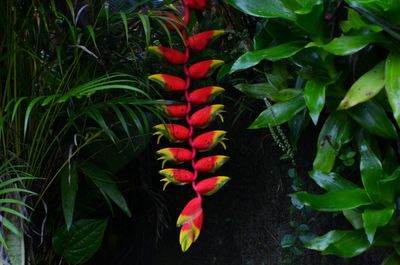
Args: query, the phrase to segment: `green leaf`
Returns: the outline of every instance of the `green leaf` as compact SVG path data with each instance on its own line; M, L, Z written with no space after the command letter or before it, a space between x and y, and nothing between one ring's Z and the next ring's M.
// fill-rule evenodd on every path
M80 164L80 168L85 175L92 180L95 185L103 192L122 210L131 218L131 213L125 200L114 181L108 174L107 172L101 169L95 165L88 162Z
M393 111L393 114L396 120L398 125L400 126L400 78L399 74L400 64L400 53L390 53L386 61L385 77L386 85L386 93L391 107Z
M319 47L323 49L332 54L340 56L345 56L353 54L359 51L365 47L369 44L374 42L375 43L383 41L383 37L378 33L371 33L364 35L346 36L342 36L334 39L327 44L318 44L313 42L309 43L306 47Z
M261 50L255 51L251 51L247 52L241 56L236 61L233 65L230 72L233 73L237 71L247 69L258 64L260 62L265 59L272 61L283 59L287 58L292 56L304 48L305 43L301 41L295 41L282 44L269 48Z
M6 241L7 249L6 253L10 261L10 264L15 265L25 265L25 261L26 257L25 252L24 235L21 233L8 233L6 237ZM16 218L12 218L10 224L13 223L19 227L23 227L23 223L20 219Z
M317 153L315 158L313 164L314 169L323 172L330 172L334 166L337 154L343 144L349 141L351 136L351 132L352 126L348 119L347 115L343 112L334 112L329 116L321 130L318 139L317 149Z
M385 63L386 62L382 61L375 66L370 70L359 78L351 87L340 104L338 108L340 110L344 109L348 109L360 103L367 101L372 98L376 95L382 90L385 85Z
M322 110L325 104L325 92L326 88L325 83L317 80L311 80L306 83L306 85L304 89L304 93L305 103L309 111L310 115L311 118L314 124L317 124L320 113Z
M364 103L354 107L347 111L350 117L357 122L360 126L364 128L370 133L385 138L393 139L397 139L398 135L395 127L390 120L382 106L373 100L371 100Z
M101 245L106 227L107 224L107 220L86 219L84 220L80 220L73 224L69 232L64 225L54 236L52 240L53 248L56 253L63 256L69 264L84 264L95 254Z
M344 216L352 225L355 229L359 229L363 228L363 225L362 214L355 209L356 210L346 210L342 212Z
M300 95L288 101L276 103L271 107L262 112L257 118L250 126L249 129L255 129L273 127L281 124L288 121L305 107L304 99L302 95Z
M348 210L358 208L356 207L372 204L372 202L368 196L365 190L357 188L355 189L347 189L333 190L321 195L310 194L305 192L299 192L292 195L296 199L305 205L317 210L322 211L328 211L328 212Z
M281 18L294 21L296 16L295 16L294 12L285 5L283 1L279 0L267 0L263 1L255 0L227 0L231 5L243 12L250 15L258 17L271 18Z
M268 83L260 83L258 84L238 84L234 86L234 87L248 96L254 98L263 100L267 98L272 101L278 102L281 101L287 101L292 99L302 93L302 89L283 89L279 90L270 84Z
M323 188L328 191L344 189L353 189L358 188L358 186L352 182L346 179L335 173L325 173L317 170L313 170L309 172L310 177L322 188Z
M302 133L309 123L309 118L307 114L307 111L305 109L296 114L293 118L288 121L288 123L290 130L290 137L293 147L296 149L299 140L302 134Z
M395 253L393 253L393 254L389 256L385 259L381 265L400 265L400 256L399 256Z
M379 201L380 197L380 192L378 183L383 177L384 172L383 171L381 162L378 158L373 152L364 140L359 145L359 152L361 157L360 160L360 166L361 178L365 189L373 200Z
M368 240L372 245L374 237L376 231L378 227L382 227L384 226L389 222L393 215L395 209L395 205L393 203L392 207L388 208L380 209L365 209L363 213L362 212L362 217L364 225L365 232Z
M323 236L314 239L308 242L306 245L307 248L320 251L323 253L321 254L330 255L328 254L334 255L345 258L350 258L361 254L367 250L370 246L365 236L364 232L360 228L360 230L345 231L341 230L337 230L331 231Z
M61 197L64 216L65 222L68 231L72 224L76 195L78 188L78 174L77 167L75 162L70 162L70 168L66 167L63 171L63 173L61 176Z

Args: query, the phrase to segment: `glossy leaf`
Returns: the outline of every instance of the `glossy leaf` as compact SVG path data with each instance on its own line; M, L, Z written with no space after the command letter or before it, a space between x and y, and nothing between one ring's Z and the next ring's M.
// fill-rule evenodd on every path
M379 209L365 209L362 215L365 231L368 241L372 244L373 242L375 233L378 227L382 227L384 226L389 222L393 215L395 209L395 205L393 205L393 206L389 208Z
M247 52L238 58L238 59L233 65L231 69L231 73L241 70L247 69L251 67L256 65L263 60L269 60L273 61L287 58L292 56L304 48L305 43L301 41L294 41L269 48L261 50L255 51L251 51Z
M385 76L386 87L385 85L388 100L393 111L393 114L399 126L400 126L400 80L399 76L400 62L400 53L390 53L386 61Z
M304 99L302 95L300 95L288 101L276 103L271 107L262 112L253 123L248 127L251 129L255 129L273 127L281 124L288 121L293 117L305 107Z
M369 44L375 42L379 42L383 41L382 36L378 33L371 33L364 35L346 36L342 36L334 39L327 44L318 44L313 42L308 44L307 47L318 47L322 48L328 52L339 56L343 56L350 55L359 51L365 47Z
M348 110L349 116L357 122L360 126L364 128L370 133L385 138L393 139L397 139L398 135L395 127L390 120L382 106L376 102L371 100L366 102Z
M322 211L326 211L330 212L335 211L341 211L358 208L356 207L372 204L372 202L368 196L367 192L365 190L356 188L358 189L347 189L333 190L321 195L310 194L305 192L299 192L293 195L292 196L305 205L317 210Z
M70 168L66 167L61 177L61 197L64 216L65 222L68 231L72 224L76 195L78 188L78 174L77 167L75 162L70 162Z
M350 140L351 132L351 124L346 114L342 112L334 112L329 116L321 130L318 138L317 149L317 153L315 158L313 164L314 169L323 172L330 172L332 169L335 163L337 153L340 149L343 144Z
M314 239L308 242L306 245L307 248L320 251L324 254L329 254L334 255L345 258L350 258L361 254L367 250L370 246L366 237L362 230L358 230L346 231L334 230L336 231L331 231L325 235Z
M88 162L80 164L80 168L85 175L105 194L123 211L131 218L131 213L125 199L120 191L117 186L114 180L109 176L107 172L101 169L95 165Z
M325 104L325 93L326 87L324 83L320 81L315 80L311 80L309 81L308 81L304 89L304 95L305 103L309 111L310 116L314 124L317 124L320 113L322 110Z
M335 173L326 173L316 170L312 170L314 171L309 172L310 177L322 188L323 188L328 191L344 189L353 189L358 188L358 186L352 182L346 179Z
M385 62L383 61L378 64L366 73L359 78L351 87L339 105L338 109L348 109L360 103L367 101L372 98L376 95L382 90L385 85Z
M290 100L302 93L302 89L282 89L280 90L268 83L261 83L257 84L238 84L233 87L250 97L263 100L267 98L272 101L277 102Z
M53 248L56 253L63 256L69 264L85 264L97 251L101 245L107 223L107 220L99 220L91 219L93 220L86 219L88 220L80 220L73 224L68 232L65 226L59 230L52 239Z
M283 1L279 0L269 0L265 1L249 0L228 0L228 2L236 8L245 13L254 16L258 17L271 18L283 18L289 20L295 20L295 15L293 11L286 7Z
M385 259L381 265L400 265L400 256L395 253L393 253L393 254L389 256Z

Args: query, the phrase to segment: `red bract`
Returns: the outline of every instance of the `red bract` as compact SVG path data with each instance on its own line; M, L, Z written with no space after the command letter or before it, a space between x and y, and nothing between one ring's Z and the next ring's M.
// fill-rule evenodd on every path
M221 35L226 31L222 30L211 30L213 31L208 31L199 33L188 38L188 45L192 52L198 52L204 50L211 40Z
M211 156L203 158L199 160L195 163L195 169L199 172L208 173L212 173L216 171L230 159L228 156L218 155L214 155L216 156Z
M160 85L166 90L170 92L181 92L186 90L186 84L184 80L178 77L166 74L155 74L148 77L151 80L159 84Z
M162 164L162 168L163 168L166 162L172 162L178 164L186 162L191 161L192 157L192 151L188 150L184 148L165 148L161 149L156 152L159 156L158 160L163 160Z
M184 23L181 18L178 17L170 13L163 14L164 17L168 17L170 19L165 23L168 29L173 30L177 29L180 30L184 29Z
M158 172L166 178L161 179L161 181L166 181L163 187L164 191L165 189L169 183L172 183L176 185L182 185L187 184L192 182L194 177L193 173L187 170L174 168L170 168L166 169L163 169Z
M157 142L158 144L160 140L163 136L165 137L171 142L177 143L187 141L189 137L189 130L185 127L181 125L175 124L161 124L154 126L154 129L158 130L153 134L155 135L159 135L158 138Z
M226 150L226 147L223 141L224 140L226 140L225 135L226 135L226 131L218 130L214 130L216 131L212 131L204 133L196 137L193 141L193 147L199 151L203 151L201 152L212 150L217 144L221 144Z
M163 105L161 106L164 112L169 118L176 119L184 118L185 117L187 112L187 108L186 104L173 104L171 105Z
M189 75L191 79L196 79L194 80L202 79L206 78L213 74L217 67L221 66L225 62L221 60L207 60L195 64L189 67Z
M197 10L202 11L206 8L207 4L207 0L183 0L184 4L185 5L193 9Z
M196 191L203 195L209 196L215 193L224 185L230 180L230 178L226 176L219 176L210 178L200 181L196 186Z
M190 201L189 202L182 211L179 217L178 216L177 225L178 227L186 223L195 219L203 213L201 200L198 196Z
M198 217L182 225L180 233L179 239L181 246L182 252L186 252L193 242L195 242L199 236L201 231L203 220L203 213L201 213Z
M212 101L219 95L225 91L224 88L216 86L207 86L209 87L205 87L194 90L189 96L189 100L192 104L197 105L207 104L208 103Z
M223 121L223 117L220 113L223 111L224 105L220 104L214 104L216 105L207 106L201 109L193 114L190 119L190 124L195 127L198 128L203 128L207 127L218 115L221 119L221 121Z
M159 46L151 46L147 49L149 49L149 51L158 56L164 59L169 63L174 64L184 64L185 62L185 54L180 51L175 50L170 48Z

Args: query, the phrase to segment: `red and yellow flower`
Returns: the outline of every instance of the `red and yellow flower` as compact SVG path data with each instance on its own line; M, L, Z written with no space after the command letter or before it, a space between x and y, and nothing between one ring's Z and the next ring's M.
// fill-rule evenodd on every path
M198 128L204 128L208 126L212 121L214 121L217 116L220 117L220 118L223 123L223 117L221 114L222 111L223 113L224 105L220 104L215 104L213 105L204 107L193 114L190 118L190 123L193 127Z
M175 148L169 147L171 148L164 148L157 151L156 154L160 156L157 160L162 160L162 167L163 169L166 162L171 162L176 164L180 164L182 163L191 161L193 152L184 148Z
M182 211L179 217L178 216L177 225L178 227L190 221L195 219L203 213L202 206L202 201L200 197L196 197L189 201Z
M220 155L216 155L214 156L209 156L201 159L196 162L194 167L198 172L205 173L212 173L219 169L222 166L230 159L228 156Z
M212 40L224 34L226 32L223 30L211 30L213 31L208 31L199 33L189 37L188 40L188 45L191 51L196 52L203 51L210 42Z
M211 195L215 193L230 180L230 178L226 176L218 176L216 177L208 178L201 181L197 183L195 190L198 192L202 195L206 195L207 196Z
M163 169L159 171L159 175L160 174L166 178L161 179L161 181L165 181L163 188L164 191L170 182L176 185L184 185L192 182L194 178L194 174L188 170L175 168L169 168L167 169Z
M150 52L167 61L168 63L173 64L184 64L185 62L185 55L183 52L169 48L160 46L149 46L148 49Z
M160 124L153 127L157 131L153 134L158 136L157 143L159 144L160 140L163 136L167 138L170 142L176 143L183 142L187 141L189 137L189 129L184 126L177 124Z
M206 60L194 64L189 67L189 75L191 79L197 80L206 78L212 75L216 69L224 64L224 60Z
M163 111L169 118L174 119L180 119L185 117L187 113L187 105L185 104L172 104L170 105L161 105L161 107Z
M181 92L186 90L186 82L181 78L172 75L164 74L155 74L148 77L151 80L157 83L165 89L166 91L171 92Z
M225 150L226 148L226 144L225 146L224 140L228 140L225 137L225 136L227 132L222 130L214 130L216 131L212 131L201 134L194 139L193 142L193 147L197 150L201 152L212 150L216 145L221 144Z
M216 86L207 86L209 87L205 87L197 89L190 93L189 97L189 101L193 104L195 105L199 105L206 104L214 100L218 95L222 94L225 90L224 88Z
M186 252L188 250L192 243L196 241L200 234L201 228L202 228L203 218L204 216L202 212L199 216L192 220L182 225L180 233L179 240L181 246L182 252Z

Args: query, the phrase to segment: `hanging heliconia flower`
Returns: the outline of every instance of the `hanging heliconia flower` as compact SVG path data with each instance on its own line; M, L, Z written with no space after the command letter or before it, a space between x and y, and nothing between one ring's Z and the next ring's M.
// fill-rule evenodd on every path
M226 176L219 176L208 178L198 181L200 173L212 173L218 170L229 160L229 156L219 155L206 156L201 158L198 157L199 152L204 152L214 149L220 143L225 150L226 131L220 130L211 130L201 133L197 133L196 129L204 129L211 125L218 116L223 122L224 105L220 104L205 105L214 101L216 97L224 92L223 87L211 86L196 88L192 88L192 80L202 80L210 77L218 67L222 65L223 61L214 59L197 62L191 62L190 52L202 52L213 39L224 34L224 30L212 30L202 32L189 36L187 32L190 18L191 10L203 11L208 5L208 0L182 0L185 9L183 23L176 23L181 20L174 14L163 14L167 21L166 26L173 32L179 29L182 33L185 52L162 46L149 46L149 51L171 66L181 67L185 76L178 76L167 74L154 74L148 78L160 85L165 91L178 94L183 93L186 102L173 102L173 104L165 105L160 104L160 107L168 119L174 120L174 123L161 124L154 126L155 131L154 135L158 135L157 144L163 137L172 143L181 143L188 144L191 148L179 147L166 147L157 151L158 159L162 161L162 169L158 172L164 177L160 180L164 183L164 189L171 183L177 185L183 185L190 184L196 195L193 199L189 201L182 211L177 221L177 226L181 228L179 239L183 253L193 244L199 237L203 222L204 215L202 205L202 196L212 195L231 179ZM174 167L185 163L189 166L185 169ZM164 168L167 163L174 165L170 168Z

